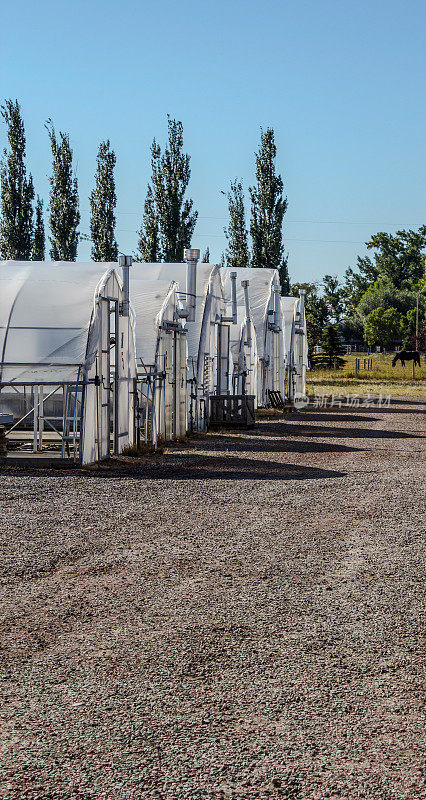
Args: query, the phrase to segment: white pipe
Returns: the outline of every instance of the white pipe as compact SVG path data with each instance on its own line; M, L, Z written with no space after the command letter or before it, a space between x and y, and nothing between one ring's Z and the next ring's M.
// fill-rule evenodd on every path
M231 286L232 308L232 321L235 326L237 323L237 297L236 286L237 272L230 272Z
M187 300L187 309L188 311L187 322L195 322L196 302L196 270L197 264L200 258L200 250L194 249L184 249L184 260L187 264L186 288Z
M300 325L302 329L303 331L304 329L304 322L305 304L305 300L306 290L299 289L299 296L300 298L299 303Z
M130 298L129 275L130 271L129 269L132 264L132 256L120 255L118 261L119 265L122 269L123 281L123 298L122 313L124 317L128 317L129 315Z
M246 340L247 346L251 347L252 342L251 339L251 320L249 300L248 290L249 284L249 280L244 280L240 282L244 292L245 309L246 317L246 325L247 333Z
M274 324L277 330L281 329L279 323L280 321L280 308L281 286L277 284L274 288Z
M232 314L230 317L226 316L221 316L221 323L228 323L237 324L237 304L236 285L237 273L233 271L230 273L231 287Z

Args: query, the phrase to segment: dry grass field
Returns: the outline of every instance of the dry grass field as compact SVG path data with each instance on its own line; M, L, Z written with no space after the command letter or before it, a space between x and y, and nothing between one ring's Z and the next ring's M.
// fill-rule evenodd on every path
M337 370L312 370L307 373L307 391L309 395L330 395L334 393L357 395L361 397L368 396L390 395L394 397L417 397L426 396L426 362L425 355L421 354L421 367L416 367L414 380L412 362L407 362L404 368L399 362L396 366L392 367L393 354L375 354L371 356L373 364L371 371L364 367L364 361L369 357L365 354L345 356L345 366ZM355 373L355 357L360 359L360 369L356 377Z

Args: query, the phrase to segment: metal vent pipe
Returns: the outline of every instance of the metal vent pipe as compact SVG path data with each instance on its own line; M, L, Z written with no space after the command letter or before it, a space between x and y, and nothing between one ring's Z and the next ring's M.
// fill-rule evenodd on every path
M232 315L228 317L221 315L221 323L228 323L237 324L237 301L236 286L237 272L230 272L231 288Z
M130 266L132 266L132 256L119 255L118 262L119 266L122 268L123 282L123 305L122 312L123 316L127 317L129 316L130 294L129 280L130 270Z
M281 286L277 284L274 288L274 324L277 330L281 329L279 323L280 321L280 308Z
M196 302L196 270L197 264L200 258L200 250L196 249L184 249L184 260L187 264L186 283L187 305L188 314L187 319L188 322L195 322Z
M248 289L250 282L249 280L244 280L240 282L244 292L244 296L246 317L247 336L246 341L247 344L250 348L252 343L251 338L251 320L249 300Z
M231 286L232 310L232 320L233 324L237 324L237 292L236 288L237 272L230 272Z
M299 289L299 298L300 296L299 303L300 325L302 329L303 331L304 329L304 324L303 319L304 321L305 305L305 300L306 290Z

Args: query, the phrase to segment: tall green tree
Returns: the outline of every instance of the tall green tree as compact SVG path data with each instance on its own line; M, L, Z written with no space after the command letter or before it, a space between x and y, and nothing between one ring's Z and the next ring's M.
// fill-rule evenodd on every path
M114 233L116 218L115 219L116 196L114 170L116 162L116 156L110 145L110 141L108 140L100 143L97 158L97 167L95 177L95 187L90 196L91 218L90 226L93 245L91 253L93 260L98 262L116 260L118 255L118 248Z
M297 297L299 294L299 289L305 290L305 310L307 327L308 347L310 353L313 353L315 346L319 344L321 339L324 327L328 320L328 308L324 297L319 296L317 283L296 283L291 285L291 295Z
M342 291L342 299L345 304L345 308L348 315L352 316L362 296L373 283L378 279L379 275L378 269L369 256L357 258L357 270L353 270L352 268L348 268L345 273L345 280Z
M158 218L155 206L155 200L151 185L148 184L147 192L144 207L143 219L139 233L137 258L143 262L152 263L158 263L161 259L159 225Z
M8 132L9 151L5 148L0 166L1 193L0 198L1 217L0 222L0 252L2 259L29 260L31 256L33 233L33 213L32 202L34 198L34 190L31 174L27 179L25 162L26 152L26 142L24 126L18 101L9 99L1 108L1 115L7 126Z
M396 289L410 288L422 279L423 271L422 251L426 246L426 224L417 231L409 230L398 230L395 235L381 232L373 235L367 244L368 248L374 250L374 261L380 277L384 278L393 283Z
M275 165L276 153L275 137L273 128L268 128L265 132L262 130L259 150L256 155L256 185L249 189L251 200L251 217L250 230L252 241L252 267L271 267L279 270L283 294L288 294L290 287L288 271L287 257L284 252L282 227L284 215L288 205L287 197L283 197L283 181L280 175L276 173Z
M202 257L202 263L210 263L210 251L208 245Z
M79 236L77 230L80 220L78 189L77 179L73 171L72 154L68 135L60 132L58 140L52 123L49 119L46 126L50 140L53 160L52 165L52 174L50 178L50 207L49 220L51 233L49 237L51 245L50 255L53 260L75 261L76 257Z
M233 268L242 267L246 267L250 265L250 260L248 244L248 235L245 218L245 214L243 190L241 182L233 181L231 185L228 195L229 222L228 227L224 229L228 242L228 246L226 254L227 266Z
M340 336L337 324L328 323L323 330L321 340L321 347L322 351L320 354L312 356L311 361L313 367L320 368L331 368L338 369L345 365L345 360L341 357L344 353L340 340Z
M344 305L342 297L342 288L337 277L338 276L325 275L323 280L324 294L324 299L326 303L330 319L334 323L338 323L340 320L344 309Z
M343 292L347 313L351 316L364 295L371 286L379 281L389 284L396 290L415 290L421 282L425 267L426 226L421 226L418 231L410 230L400 230L393 234L381 232L374 234L366 244L367 248L373 252L372 256L358 257L356 271L350 268L346 271Z
M183 128L182 123L168 116L168 142L163 153L154 139L151 152L152 158L152 187L159 230L160 245L159 249L165 262L173 263L182 261L184 248L190 246L198 215L193 209L193 200L185 197L191 175L190 164L190 155L183 153Z
M366 342L370 345L377 344L383 346L389 345L394 341L399 339L403 331L403 316L397 309L378 307L367 316L364 329Z
M43 261L45 258L45 233L43 215L43 202L38 195L37 199L35 211L34 233L32 247L31 260L36 261Z

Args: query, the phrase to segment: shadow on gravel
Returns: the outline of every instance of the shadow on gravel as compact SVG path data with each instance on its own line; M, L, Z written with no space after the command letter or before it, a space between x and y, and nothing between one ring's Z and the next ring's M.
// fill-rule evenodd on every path
M281 435L273 434L269 437L258 436L242 437L238 436L230 437L225 434L223 435L215 435L213 440L207 440L203 445L203 450L223 452L228 451L275 453L283 453L287 452L300 453L335 453L362 452L361 448L348 446L343 444L337 444L325 442L303 441L290 441Z
M329 412L302 411L297 414L293 414L287 415L283 422L290 421L322 421L331 422L335 421L348 422L366 422L379 421L379 418L376 418L369 415L352 414L347 412L339 412L337 409ZM373 410L377 413L377 408ZM413 413L407 411L406 413Z
M231 456L219 458L214 456L210 457L197 457L197 463L181 465L174 464L169 466L163 465L145 470L137 470L131 474L133 478L153 479L190 480L214 479L223 480L293 480L298 479L302 480L346 477L346 472L269 461L240 458Z
M281 436L294 436L299 434L303 436L325 437L349 439L353 438L360 439L411 439L426 438L421 436L411 434L400 431L379 430L375 429L372 430L364 428L334 427L310 426L303 424L289 427L286 431L285 424Z
M422 408L415 409L411 408L403 408L385 407L380 408L375 408L373 413L380 414L400 414L411 415L420 414L426 418L426 409Z
M46 475L63 478L65 474L77 475L81 478L114 479L124 478L135 480L204 480L208 479L227 480L305 480L346 477L347 473L340 471L317 468L286 463L281 463L264 460L226 456L190 456L191 462L176 463L177 454L173 454L174 463L166 464L153 463L147 464L126 464L125 468L112 462L100 468L66 469L44 468L20 469L19 473L28 477ZM6 473L0 469L0 474ZM187 455L181 459L188 459Z

